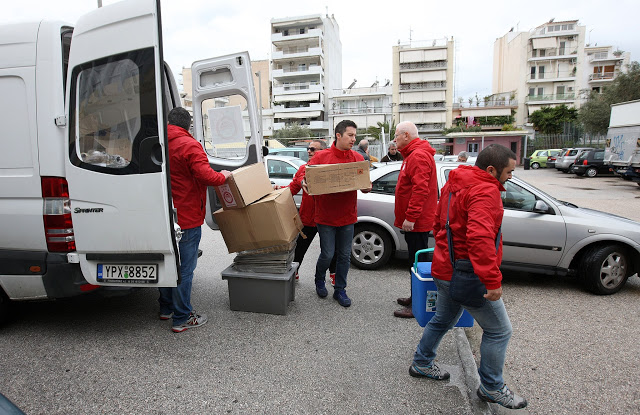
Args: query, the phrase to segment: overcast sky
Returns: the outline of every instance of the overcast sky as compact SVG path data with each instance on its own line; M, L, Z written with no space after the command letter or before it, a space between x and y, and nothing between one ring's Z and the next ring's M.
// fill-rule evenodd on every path
M456 97L482 96L491 94L493 42L511 29L528 31L553 18L557 21L578 19L586 28L586 38L591 44L610 45L631 53L631 60L640 60L640 32L637 28L640 14L640 0L615 0L607 2L588 0L536 0L532 1L510 0L459 1L401 0L390 2L370 2L339 0L312 1L298 0L279 0L272 2L261 0L162 0L162 9L165 58L177 75L183 66L189 67L193 61L247 50L253 60L268 59L271 52L269 19L328 13L334 15L339 25L343 54L343 87L357 79L357 86L369 86L378 80L382 83L391 78L391 48L398 42L416 41L455 37L455 93ZM0 23L46 19L60 19L73 24L80 15L97 8L97 0L18 0L4 3L0 14ZM116 1L103 0L104 6Z

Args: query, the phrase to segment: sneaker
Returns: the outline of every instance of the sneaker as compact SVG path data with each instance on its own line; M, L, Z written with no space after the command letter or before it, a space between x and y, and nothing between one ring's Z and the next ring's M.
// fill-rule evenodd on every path
M349 307L351 304L351 300L347 295L345 290L340 290L336 289L333 294L333 298L338 301L341 306L345 307Z
M521 409L527 407L527 400L511 391L505 384L502 388L496 391L489 391L481 384L477 391L477 396L485 402L496 403L504 407L511 409Z
M409 374L413 377L426 377L431 379L440 380L446 380L450 378L450 373L442 369L433 361L430 366L419 366L415 363L412 364L409 370Z
M165 313L160 312L159 315L159 319L162 320L167 320L173 317L173 312Z
M328 293L328 292L325 286L325 281L323 280L316 280L315 284L316 286L316 292L319 297L323 298L327 297Z
M296 270L295 276L295 280L298 281L299 279L299 275L297 271Z
M330 278L331 286L335 286L335 273L330 273Z
M199 327L203 325L208 321L206 315L202 315L192 312L187 321L179 325L172 327L172 331L178 333L182 332L188 329L193 328Z

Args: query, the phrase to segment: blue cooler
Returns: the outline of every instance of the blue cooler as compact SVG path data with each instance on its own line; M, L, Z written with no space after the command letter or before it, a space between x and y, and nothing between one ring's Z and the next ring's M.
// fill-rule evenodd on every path
M428 252L433 252L433 248L419 250L416 254L414 265L411 270L412 278L412 311L415 318L421 327L425 326L435 314L437 293L437 288L431 275L431 262L417 262L419 254ZM469 314L467 310L463 310L463 313L455 326L458 327L472 327L474 323L473 317Z

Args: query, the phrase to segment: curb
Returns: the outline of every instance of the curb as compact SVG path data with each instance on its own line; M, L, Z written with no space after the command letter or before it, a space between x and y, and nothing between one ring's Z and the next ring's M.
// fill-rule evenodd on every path
M464 380L466 386L467 398L474 414L494 414L491 407L488 403L477 398L476 393L480 383L476 365L469 341L463 328L458 327L452 330L455 340L458 353L460 359L463 372Z

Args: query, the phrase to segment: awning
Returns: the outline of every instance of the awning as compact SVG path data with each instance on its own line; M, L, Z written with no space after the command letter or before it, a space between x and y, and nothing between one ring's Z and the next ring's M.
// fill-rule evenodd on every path
M322 116L320 111L305 111L303 112L294 112L278 113L274 113L274 118L279 119L303 118L313 118Z
M507 116L511 115L511 108L487 108L485 109L462 109L461 114L463 117L474 116L472 117L487 116Z
M545 38L536 38L532 39L533 45L533 49L547 49L556 48L557 46L557 38L555 37L549 37Z
M295 94L287 95L275 95L274 100L275 102L298 101L296 102L303 101L319 101L321 95L317 92L312 93Z

